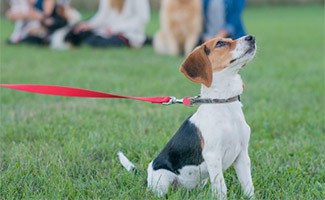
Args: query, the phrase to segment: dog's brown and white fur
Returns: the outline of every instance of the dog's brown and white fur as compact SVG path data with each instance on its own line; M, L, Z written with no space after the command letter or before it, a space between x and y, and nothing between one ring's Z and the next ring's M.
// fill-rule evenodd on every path
M160 54L171 55L178 55L183 52L186 56L193 50L195 46L198 42L199 38L202 28L202 5L201 0L161 0L160 17L160 30L156 33L154 37L153 44L155 51Z
M225 199L227 190L223 174L223 172L233 164L237 174L240 183L245 194L250 197L254 195L254 189L251 176L251 167L248 149L250 134L250 128L246 122L242 109L242 105L240 101L217 104L204 104L200 105L196 113L187 119L175 135L167 144L160 154L149 164L147 171L147 185L159 196L163 196L168 192L168 188L172 185L179 185L191 189L195 187L209 178L211 183L213 194L217 195L220 199ZM201 98L220 99L227 99L239 95L243 92L243 83L238 71L254 57L256 49L255 40L254 36L246 36L236 40L220 38L216 38L209 41L198 47L189 55L181 66L180 70L186 77L195 82L202 84L201 93ZM122 153L118 153L122 164L130 169L134 167Z

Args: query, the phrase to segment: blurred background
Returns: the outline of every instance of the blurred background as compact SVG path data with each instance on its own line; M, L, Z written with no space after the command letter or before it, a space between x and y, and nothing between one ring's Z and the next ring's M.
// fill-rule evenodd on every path
M248 0L247 3L249 5L253 5L251 6L258 5L296 5L317 4L322 4L325 2L322 0ZM86 11L87 10L96 10L96 9L98 5L98 1L80 0L72 0L72 5L78 8L78 9ZM0 6L1 10L0 11L1 15L3 15L5 10L7 10L9 6L9 0L0 0ZM160 0L150 0L151 5L152 9L158 9Z

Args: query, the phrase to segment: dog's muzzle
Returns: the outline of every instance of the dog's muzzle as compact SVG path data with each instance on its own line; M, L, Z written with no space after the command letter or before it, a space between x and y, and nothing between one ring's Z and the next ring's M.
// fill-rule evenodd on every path
M249 43L249 49L244 53L246 54L250 53L254 51L256 47L255 42L255 37L251 35L249 35L247 36L243 39Z

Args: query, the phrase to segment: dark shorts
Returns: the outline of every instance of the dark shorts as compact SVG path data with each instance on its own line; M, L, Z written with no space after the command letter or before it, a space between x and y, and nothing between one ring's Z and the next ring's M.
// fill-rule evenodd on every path
M79 46L83 43L87 44L93 47L101 48L116 47L127 47L129 46L129 42L127 38L126 38L122 35L113 35L109 37L103 37L95 34L91 31L79 32L81 33L75 34L72 29L67 35L65 39L65 41L69 42L73 45L75 46Z

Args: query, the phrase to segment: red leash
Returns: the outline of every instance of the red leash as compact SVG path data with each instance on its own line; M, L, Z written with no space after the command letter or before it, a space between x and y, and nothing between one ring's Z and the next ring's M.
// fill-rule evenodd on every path
M191 105L191 101L187 96L182 99L177 99L171 96L153 97L141 97L125 96L97 91L88 90L86 89L69 87L63 86L47 85L25 84L0 84L0 87L8 88L27 92L43 94L47 95L51 95L71 97L88 98L111 98L130 99L134 100L150 102L156 104L160 104L169 105L177 103L181 103L186 106Z

